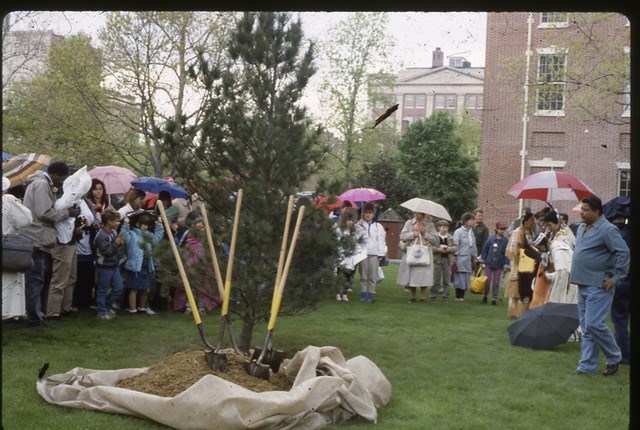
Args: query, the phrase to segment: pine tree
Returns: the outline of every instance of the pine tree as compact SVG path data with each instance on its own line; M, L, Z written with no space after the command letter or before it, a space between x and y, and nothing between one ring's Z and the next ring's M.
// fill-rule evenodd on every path
M301 23L292 21L290 14L269 12L243 14L229 40L229 62L223 67L211 66L202 54L199 70L192 70L214 93L200 127L189 127L184 117L167 124L164 139L171 167L190 180L214 212L209 217L214 227L225 231L223 240L229 243L233 219L235 194L240 187L244 190L231 291L231 312L241 317L243 324L239 343L242 350L249 349L253 329L257 323L268 319L285 219L288 196L296 192L298 186L322 166L326 152L319 142L322 130L312 126L300 101L303 91L314 72L312 44L303 52ZM308 203L288 280L280 313L291 314L310 309L333 287L332 259L335 243L327 217ZM227 259L221 256L220 260L224 277ZM293 231L296 212L290 225ZM298 207L305 202L297 201Z

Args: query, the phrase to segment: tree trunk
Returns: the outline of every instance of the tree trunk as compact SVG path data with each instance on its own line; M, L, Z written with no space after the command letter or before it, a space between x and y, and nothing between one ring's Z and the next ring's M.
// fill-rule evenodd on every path
M252 338L252 333L256 322L254 317L251 314L253 313L246 311L243 316L243 324L242 329L240 333L239 344L238 346L242 351L247 352L252 348L251 342Z

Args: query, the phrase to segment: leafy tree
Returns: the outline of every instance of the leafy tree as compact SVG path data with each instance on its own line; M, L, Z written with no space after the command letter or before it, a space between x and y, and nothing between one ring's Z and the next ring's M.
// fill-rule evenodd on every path
M100 34L109 86L113 90L109 94L118 110L102 110L114 121L139 134L140 142L125 147L118 145L113 147L131 168L142 175L164 177L164 155L160 131L167 120L184 117L186 122L197 125L201 121L205 107L209 102L211 95L208 89L188 74L189 68L197 63L198 52L202 51L213 64L219 62L226 51L225 44L226 36L235 20L235 14L228 12L169 12L148 11L144 12L112 12L107 14L106 26Z
M384 153L376 162L366 164L362 173L359 174L356 180L356 186L361 187L378 189L386 195L386 200L376 202L380 207L381 211L392 208L400 213L405 212L398 206L403 202L411 198L415 197L418 193L410 178L403 174L398 167L398 162Z
M398 142L400 166L403 173L409 176L421 197L429 199L441 204L447 209L454 220L458 219L462 213L473 209L476 198L476 188L478 181L478 173L474 166L474 160L462 152L462 141L456 134L456 126L455 119L445 112L436 112L428 118L417 121L411 124Z
M470 115L465 108L456 127L456 135L463 141L462 149L463 153L471 157L477 158L479 154L482 132L481 120Z
M344 144L340 152L334 155L340 162L347 187L351 184L354 173L353 164L360 156L358 146L362 139L361 130L366 126L371 124L367 117L370 100L376 100L379 89L389 85L381 85L380 79L385 73L374 73L373 67L384 66L394 42L392 37L386 31L388 17L385 13L375 12L357 12L330 29L326 38L321 44L321 50L328 63L323 75L323 81L320 88L325 116L324 120L328 127L337 131Z
M295 192L299 184L306 180L322 166L326 149L319 144L322 130L313 126L299 100L313 73L313 45L303 49L301 24L286 13L244 13L231 34L228 43L230 63L222 65L208 62L202 55L199 68L193 70L212 94L199 125L188 125L184 117L167 124L163 144L173 168L182 176L198 184L198 192L215 211L210 218L218 227L224 227L224 241L229 241L236 190L244 189L244 201L240 218L232 292L231 312L241 317L243 324L240 339L241 349L249 349L253 329L258 322L268 320L288 197ZM299 200L296 206L308 205L284 295L282 314L292 314L313 308L333 282L333 256L335 241L324 213ZM227 261L220 257L223 266Z
M3 115L3 145L7 151L11 151L15 153L34 152L44 153L72 164L93 166L98 165L113 164L117 158L114 152L104 150L106 143L115 140L135 140L132 134L117 128L99 111L91 108L87 103L89 99L95 104L108 105L106 94L102 87L102 67L100 51L92 46L90 37L80 34L59 41L51 47L46 70L29 81L14 83L9 91Z

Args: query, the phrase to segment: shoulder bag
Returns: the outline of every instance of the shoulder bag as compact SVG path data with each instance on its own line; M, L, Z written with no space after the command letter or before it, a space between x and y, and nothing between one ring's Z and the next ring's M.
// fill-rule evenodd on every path
M407 247L407 254L406 261L409 266L420 266L429 265L431 262L431 254L429 248L423 244L421 236L416 237L416 241Z
M3 234L2 253L2 265L3 271L10 272L25 272L30 268L32 263L33 241L26 237L19 234Z

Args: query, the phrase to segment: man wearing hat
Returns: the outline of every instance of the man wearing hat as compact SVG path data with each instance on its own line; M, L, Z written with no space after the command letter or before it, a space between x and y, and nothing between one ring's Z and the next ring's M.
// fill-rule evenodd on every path
M439 220L436 225L438 232L436 236L439 240L439 246L434 248L434 282L430 292L430 300L435 302L438 292L442 292L444 301L448 301L451 282L451 264L456 260L454 256L457 248L453 240L453 236L448 232L449 228L449 222L445 220Z
M505 235L505 231L508 227L504 221L498 221L495 226L495 232L486 241L482 249L480 260L484 268L487 281L485 285L484 296L482 300L482 304L486 304L488 300L489 287L492 286L492 305L496 305L498 300L500 283L501 277L501 273L508 271L510 265L505 253L507 248L508 240Z

